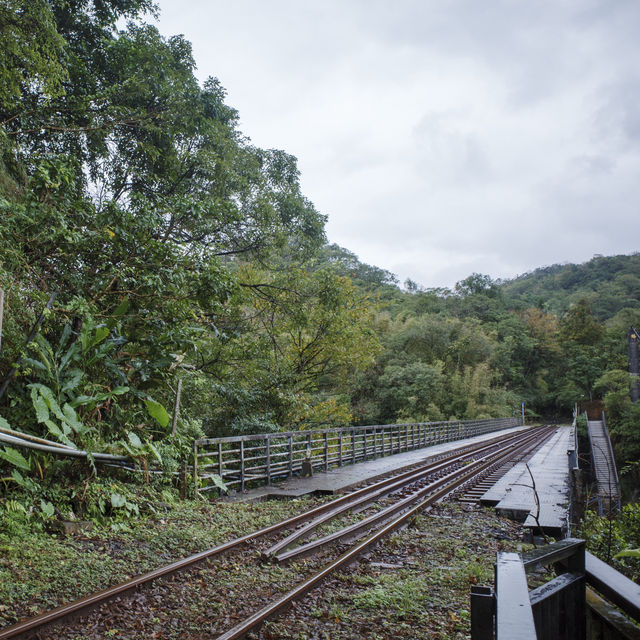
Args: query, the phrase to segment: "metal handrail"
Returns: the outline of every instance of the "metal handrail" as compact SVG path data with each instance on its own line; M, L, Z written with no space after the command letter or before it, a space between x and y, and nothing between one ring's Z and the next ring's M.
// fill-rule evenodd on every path
M607 426L604 409L602 412L602 420L604 432L606 436L607 440L608 448L611 460L611 469L612 469L616 484L616 489L619 494L619 479L613 451L611 441L610 434Z
M372 425L291 432L281 432L200 439L194 442L194 463L193 474L196 494L214 489L215 483L199 485L201 481L206 481L216 475L222 478L227 487L244 490L246 482L263 480L269 485L275 478L290 477L301 470L305 461L317 468L322 467L325 471L330 467L374 459L384 456L520 425L519 418L499 418L493 419L398 424Z

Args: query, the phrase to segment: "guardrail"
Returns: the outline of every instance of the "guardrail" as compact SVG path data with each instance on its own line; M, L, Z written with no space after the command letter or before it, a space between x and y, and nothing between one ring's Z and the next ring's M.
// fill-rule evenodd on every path
M515 553L497 553L495 587L476 586L471 589L471 640L595 640L605 638L609 640L639 640L640 629L620 613L640 620L640 587L614 569L585 550L585 540L569 538L528 552L521 556ZM526 574L552 564L557 575L551 580L529 591ZM600 596L607 599L622 611L615 609ZM602 596L587 588L587 584L599 592Z
M521 425L521 418L500 418L494 419L366 426L337 429L315 430L200 439L194 442L194 455L193 476L196 496L215 489L220 478L227 488L244 491L247 484L269 484L276 479L290 477L305 470L320 469L327 470L331 467L371 460L385 456L479 435Z

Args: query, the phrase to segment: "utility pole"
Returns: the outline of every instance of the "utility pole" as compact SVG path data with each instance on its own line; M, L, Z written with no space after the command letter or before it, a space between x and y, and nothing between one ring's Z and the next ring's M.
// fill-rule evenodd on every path
M636 329L632 326L628 332L629 367L629 371L631 376L630 389L631 402L636 403L640 398L640 383L639 370L638 347L639 335Z

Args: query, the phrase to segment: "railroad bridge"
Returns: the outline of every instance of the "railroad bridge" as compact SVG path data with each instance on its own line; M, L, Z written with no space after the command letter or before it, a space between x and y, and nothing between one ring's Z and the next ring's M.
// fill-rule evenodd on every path
M298 497L309 494L336 494L331 501L316 501L316 505L292 516L75 601L0 630L0 640L41 637L50 626L70 623L112 599L134 598L139 589L200 564L214 564L228 554L249 548L252 554L243 556L243 562L282 563L313 556L317 564L298 563L299 581L285 593L260 600L261 609L255 611L218 636L218 640L238 640L256 631L265 621L280 614L327 579L373 549L386 537L405 528L421 511L444 499L488 505L521 521L535 540L537 534L565 538L559 544L523 558L516 554L498 554L495 586L475 587L471 593L471 627L473 640L506 640L639 639L617 628L594 627L593 620L607 620L606 604L589 602L590 617L586 617L587 582L632 616L640 618L640 588L584 551L584 541L570 539L574 497L580 493L576 422L569 426L524 427L518 418L361 427L201 440L194 443L194 476L196 496L231 488L231 500ZM561 567L558 577L529 592L525 572L551 562ZM364 517L343 526L345 516L361 512ZM590 635L585 634L585 619L592 626ZM333 520L329 534L323 527ZM101 609L96 615L110 615Z
M198 490L201 495L220 488L211 478L220 479L233 491L228 499L242 501L275 498L293 498L311 494L341 494L365 482L370 482L399 470L463 450L468 447L527 429L518 418L508 419L368 426L356 428L256 435L199 440L196 444L194 477L198 478ZM533 533L561 537L570 530L572 469L577 466L577 437L575 425L553 427L530 450L506 461L457 489L456 498L463 502L494 506L499 513L520 521Z

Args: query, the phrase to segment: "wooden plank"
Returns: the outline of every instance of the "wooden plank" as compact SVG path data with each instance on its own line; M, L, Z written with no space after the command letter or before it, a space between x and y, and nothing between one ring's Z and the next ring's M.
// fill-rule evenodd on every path
M525 571L520 556L516 553L498 552L496 572L496 640L537 640L532 608L530 603Z
M587 551L585 557L585 568L588 583L614 604L620 608L628 615L636 620L640 620L640 586L613 568Z
M532 607L538 640L570 640L585 638L585 579L584 574L573 572L562 574L530 592L530 599Z
M495 601L493 587L475 585L471 587L470 603L471 615L471 636L472 640L493 640L494 636Z
M579 572L584 572L584 555L585 541L581 539L567 538L558 542L526 552L522 558L525 572L531 571L540 566L545 566L571 558L571 562L568 566L572 571Z
M600 638L604 640L640 640L640 628L635 624L624 616L619 610L608 603L591 589L587 587L586 592L587 616L587 638Z

